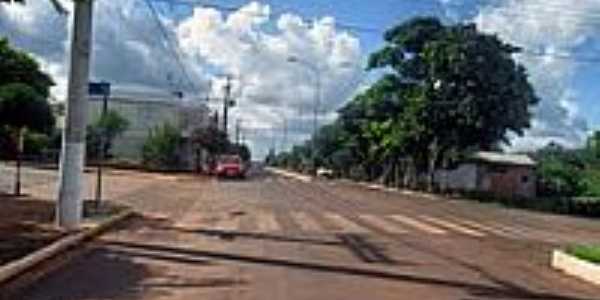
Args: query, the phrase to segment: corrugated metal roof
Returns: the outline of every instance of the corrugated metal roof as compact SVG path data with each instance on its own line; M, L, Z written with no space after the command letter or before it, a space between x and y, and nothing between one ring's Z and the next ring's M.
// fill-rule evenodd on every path
M480 151L473 154L471 158L476 160L481 161L492 163L503 164L515 165L530 166L535 166L536 162L528 156L523 154L511 154L507 153L495 152Z

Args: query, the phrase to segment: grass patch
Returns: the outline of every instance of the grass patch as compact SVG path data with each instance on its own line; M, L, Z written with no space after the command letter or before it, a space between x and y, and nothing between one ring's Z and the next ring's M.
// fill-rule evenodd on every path
M578 245L572 246L567 248L567 253L568 253L576 257L593 263L600 264L600 246Z

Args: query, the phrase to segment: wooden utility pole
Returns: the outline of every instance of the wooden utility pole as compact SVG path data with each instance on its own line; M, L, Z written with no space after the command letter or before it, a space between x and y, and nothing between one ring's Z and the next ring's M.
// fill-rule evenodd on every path
M230 99L231 89L231 81L232 79L230 75L226 75L226 84L224 88L223 105L223 129L226 134L228 134L228 110L231 105L232 104Z

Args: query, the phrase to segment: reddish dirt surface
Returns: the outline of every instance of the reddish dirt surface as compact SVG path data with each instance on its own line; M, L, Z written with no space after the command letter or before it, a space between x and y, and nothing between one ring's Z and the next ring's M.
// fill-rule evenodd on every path
M111 194L117 200L135 206L142 214L88 245L85 251L51 275L6 299L56 300L95 299L366 299L512 299L577 300L598 299L600 288L561 274L548 267L549 253L555 247L572 243L598 240L600 233L597 221L519 211L468 202L432 199L415 195L373 191L347 183L333 182L304 183L265 175L256 175L245 181L218 181L191 177L126 173L109 176Z
M21 257L46 245L61 237L64 233L53 228L52 223L54 219L54 203L49 201L39 200L26 197L15 197L8 195L0 195L0 201L1 205L0 214L0 265Z

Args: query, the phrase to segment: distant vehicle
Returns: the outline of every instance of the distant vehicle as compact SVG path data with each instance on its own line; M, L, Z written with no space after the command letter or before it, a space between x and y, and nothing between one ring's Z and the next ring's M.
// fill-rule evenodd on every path
M239 155L222 155L218 158L215 170L215 174L220 177L235 178L245 178L245 167L243 162Z
M317 177L332 178L333 178L334 174L334 172L330 169L325 168L321 167L319 168L318 168L316 173Z

